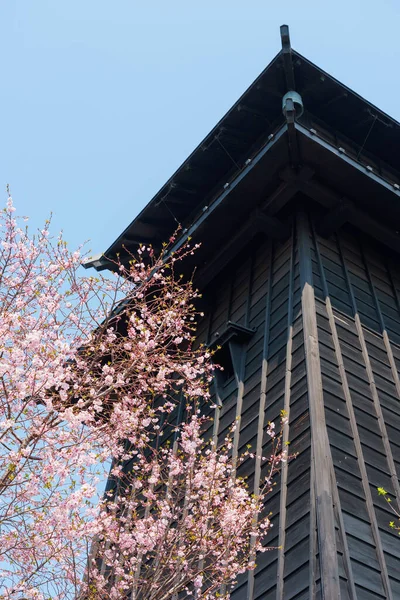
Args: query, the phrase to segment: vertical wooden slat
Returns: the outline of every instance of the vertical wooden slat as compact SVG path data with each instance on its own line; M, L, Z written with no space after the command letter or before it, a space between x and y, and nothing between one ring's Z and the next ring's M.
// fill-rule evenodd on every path
M370 268L366 259L364 246L361 244L361 252L365 270L368 278L380 324L382 335L392 374L396 389L397 394L400 400L400 380L393 354L391 345L387 331L384 319L376 292ZM400 497L398 497L398 502L400 502Z
M356 301L347 267L341 245L340 237L337 237L337 243L352 306L356 328L364 361L371 393L375 408L382 437L386 436L387 442L389 444L385 425L383 419L382 412L371 365L366 344L362 326L358 312ZM375 514L372 517L372 513L375 513L368 481L368 476L366 470L365 463L362 457L362 449L360 448L360 457L359 464L363 479L363 487L365 486L366 498L369 515L371 512L371 524L379 562L381 570L381 574L386 595L388 600L393 599L384 555ZM354 441L358 440L358 434ZM392 480L393 482L393 474L391 471ZM397 476L394 471L395 476L397 481ZM364 483L365 477L367 484Z
M215 449L218 444L219 424L220 418L220 414L222 407L222 400L220 392L220 387L218 384L218 372L214 372L213 378L213 382L215 393L215 405L213 421L213 425L212 442Z
M244 388L244 375L245 367L246 349L240 349L240 353L238 369L235 369L235 376L237 387L236 407L235 424L235 429L233 437L232 459L233 463L232 477L236 477L236 467L238 455L239 442L241 425L241 420L243 404Z
M235 273L232 273L230 278L229 287L228 307L227 312L227 320L229 320L231 316L232 310L232 303L233 297L234 285Z
M340 591L333 507L331 485L331 471L332 463L325 419L320 358L319 351L315 300L313 284L310 231L307 216L302 212L297 215L300 275L302 290L301 298L302 302L303 328L308 389L311 430L311 439L315 477L315 484L311 494L315 493L318 534L318 542L321 580L325 583L322 589L322 600L336 600L340 598Z
M247 288L248 292L247 294L245 314L245 321L244 323L246 327L249 327L250 315L251 308L252 288L253 276L255 257L255 251L253 250L251 254L249 262L248 275L248 284Z
M269 344L271 305L272 285L273 249L272 243L269 244L269 257L268 288L266 301L264 327L263 349L261 375L260 392L257 432L256 457L255 462L254 485L254 494L258 495L260 492L261 469L262 463L261 459L264 433L264 424L266 400ZM254 596L254 571L249 571L247 591L247 600L253 600Z
M236 474L236 466L238 455L239 442L241 425L241 418L243 405L244 387L246 348L240 347L234 343L230 343L230 350L232 355L232 359L234 367L234 371L237 387L236 409L235 422L235 429L233 438L232 459L234 467L232 474L233 478ZM232 312L232 301L233 297L235 276L233 275L231 279L228 314L228 320L230 319ZM247 285L248 299L250 295L251 267L249 269L249 284ZM250 305L248 300L246 308Z
M293 324L293 297L294 275L295 247L295 228L293 224L292 233L292 243L289 276L288 301L287 332L285 381L284 386L284 409L288 421L283 429L282 441L284 448L289 441L290 396L291 390L292 354ZM286 461L281 467L279 523L279 540L278 544L279 548L278 561L276 600L282 600L284 591L284 573L285 551L286 515L287 483L288 465Z
M218 371L214 371L213 379L213 383L215 398L215 406L213 420L213 425L212 442L214 447L217 447L218 442L219 420L220 416L220 412L222 405L222 401L220 393L220 387L218 384ZM206 340L206 344L209 344L211 340L212 328L212 322L213 310L210 310L208 315ZM213 305L214 309L216 305L214 301Z
M397 308L400 313L400 295L395 283L392 270L393 268L392 261L388 261L387 264L387 269L390 282L391 286L393 290L397 307Z
M316 506L316 500L314 491L315 489L315 464L313 451L313 447L311 447L310 484L310 519L309 542L309 598L315 598L315 583L316 565L317 557L316 559L317 537Z
M353 292L350 280L342 251L340 250L342 259L349 286L350 295L355 315L355 320L363 355L372 396L377 417L382 440L385 451L391 479L396 498L400 498L400 487L388 436L377 389L365 339L361 322L358 312L357 304L355 296ZM382 327L384 326L382 320ZM378 313L381 314L379 309Z
M373 522L373 529L374 537L379 536L366 469L362 453L362 449L357 427L356 421L345 369L334 315L329 294L327 282L316 235L313 228L314 247L316 254L325 300L326 309L328 317L334 348L337 360L339 373L349 418L355 447L362 477L362 483L367 503L367 508L371 523ZM345 568L350 588L351 598L357 598L351 564L350 557L341 508L339 495L335 479L334 468L332 463L332 480L334 500L337 511L339 525L343 546L345 561Z

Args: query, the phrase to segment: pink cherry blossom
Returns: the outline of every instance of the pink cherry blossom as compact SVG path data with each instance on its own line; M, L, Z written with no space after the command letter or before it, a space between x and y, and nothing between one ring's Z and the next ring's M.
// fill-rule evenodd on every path
M122 600L130 593L132 600L170 600L174 594L208 600L217 597L224 585L226 599L237 574L254 567L254 551L262 551L270 520L261 518L264 500L281 461L289 458L280 448L280 436L269 423L268 432L274 439L269 472L259 497L253 497L238 477L230 457L232 442L229 435L220 449L206 444L201 437L205 422L198 413L198 405L208 401L214 366L209 351L195 346L197 290L174 273L177 265L196 249L188 244L168 260L168 245L157 258L152 248L141 246L126 264L115 263L115 274L85 275L82 270L83 248L70 252L62 236L52 237L48 223L33 236L20 226L10 197L0 219L0 597L9 600L21 598L67 600L74 598ZM187 408L184 422L175 426L175 444L162 443L179 398L183 398ZM109 475L107 493L102 492ZM248 454L239 460L252 460Z

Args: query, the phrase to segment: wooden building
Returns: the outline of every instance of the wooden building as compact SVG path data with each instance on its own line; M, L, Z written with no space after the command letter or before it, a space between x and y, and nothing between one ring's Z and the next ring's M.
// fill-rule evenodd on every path
M156 245L169 238L179 222L184 228L176 247L189 235L203 244L194 258L197 269L196 282L205 295L206 317L199 326L198 339L223 345L219 355L225 370L214 390L220 405L216 420L221 437L237 416L241 424L235 436L235 451L240 452L249 444L258 451L266 444L265 423L277 419L282 408L290 415L285 437L299 457L283 470L267 507L274 513L269 545L283 547L260 555L256 571L240 578L232 600L400 599L400 539L388 526L393 516L376 489L381 485L400 501L400 125L395 121L291 49L287 26L281 28L282 50L105 254L109 257L148 240ZM259 461L241 468L256 492L264 469ZM111 267L104 256L93 264L99 269Z

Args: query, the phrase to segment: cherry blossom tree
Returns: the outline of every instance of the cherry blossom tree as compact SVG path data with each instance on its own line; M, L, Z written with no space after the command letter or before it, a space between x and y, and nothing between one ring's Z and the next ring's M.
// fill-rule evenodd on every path
M229 589L238 574L254 566L254 550L262 550L269 523L268 517L262 517L264 497L271 487L273 476L285 454L280 447L280 436L273 434L270 468L262 493L256 498L249 493L231 461L230 436L219 449L202 439L204 421L197 406L207 400L214 367L208 349L194 345L197 314L195 306L197 293L192 284L176 274L176 265L196 249L188 243L178 254L170 255L168 244L157 257L151 247L141 247L128 263L116 263L116 275L81 276L82 249L71 253L62 237L51 238L48 223L33 237L21 223L9 198L0 220L0 599L34 598L38 600L79 598L100 599L164 600L178 594L200 598L229 597ZM183 422L175 424L175 443L162 442L171 427L178 401L186 406ZM109 489L102 495L110 463Z
M260 497L250 496L244 481L235 478L229 455L232 443L229 435L225 440L225 444L217 450L211 443L205 444L201 436L202 418L195 414L181 427L179 441L171 448L160 447L159 452L147 459L141 455L140 463L132 462L132 471L114 474L121 484L116 492L109 492L110 501L105 500L104 513L97 536L97 545L87 573L86 597L119 598L129 597L133 600L168 600L183 592L184 596L207 599L229 597L229 592L237 575L254 566L254 552L267 550L262 541L271 524L267 515L255 524L255 515L261 514L263 495L272 488L272 477L283 457L276 451L270 464L270 473L264 484L264 490ZM101 556L101 561L96 562L96 556Z

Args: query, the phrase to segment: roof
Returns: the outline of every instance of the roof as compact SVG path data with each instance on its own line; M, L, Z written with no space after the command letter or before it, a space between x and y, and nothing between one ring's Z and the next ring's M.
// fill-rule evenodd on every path
M392 186L396 195L400 182L400 124L292 49L283 36L283 48L233 106L138 215L104 253L100 260L89 262L84 266L95 266L99 270L113 267L107 258L114 259L118 253L123 257L125 249L132 250L140 243L151 243L156 246L167 240L176 229L178 222L184 229L189 229L199 216L221 196L233 180L245 170L249 163L287 123L282 110L282 98L293 85L302 98L305 112L296 122L307 132L319 132L319 137L351 156L355 162Z

